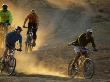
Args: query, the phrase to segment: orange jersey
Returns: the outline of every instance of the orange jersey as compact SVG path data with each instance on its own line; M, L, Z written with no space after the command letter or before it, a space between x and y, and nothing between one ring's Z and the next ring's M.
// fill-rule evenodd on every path
M29 18L29 23L38 23L38 18L37 14L33 13L35 14L30 13L27 17L28 20Z

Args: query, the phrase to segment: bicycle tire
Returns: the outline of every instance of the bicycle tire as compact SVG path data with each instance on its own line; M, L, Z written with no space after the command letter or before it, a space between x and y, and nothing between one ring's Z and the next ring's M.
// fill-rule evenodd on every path
M10 75L11 75L15 72L16 64L16 59L14 57L13 60L14 62L13 65L10 65L8 66L8 70L7 74ZM10 63L9 64L11 63L12 64L12 60L8 62ZM10 70L11 67L11 72Z
M1 56L0 61L0 69L1 75L4 75L3 72L5 68L5 63L6 62L2 61L3 56L2 58ZM3 64L3 62L4 62L4 63Z
M0 71L2 74L2 56L0 59Z
M73 65L73 63L74 59L72 59L69 64L68 67L68 76L71 77L75 77L76 73L77 75L77 70L74 69L72 65Z
M25 53L29 52L28 51L28 45L29 44L25 43Z
M32 44L29 44L29 46L30 50L29 48L30 52L31 52L33 48Z
M84 63L83 70L84 78L87 79L91 79L93 77L94 73L94 63L91 59L87 58L86 59Z

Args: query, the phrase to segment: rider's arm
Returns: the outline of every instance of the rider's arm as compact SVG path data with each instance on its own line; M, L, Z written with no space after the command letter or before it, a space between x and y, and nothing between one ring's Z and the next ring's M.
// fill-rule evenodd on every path
M13 13L9 12L9 23L11 24L13 20L12 14Z
M96 47L93 36L91 39L92 46L95 51L96 49Z
M75 41L73 41L69 43L68 42L68 46L75 45Z

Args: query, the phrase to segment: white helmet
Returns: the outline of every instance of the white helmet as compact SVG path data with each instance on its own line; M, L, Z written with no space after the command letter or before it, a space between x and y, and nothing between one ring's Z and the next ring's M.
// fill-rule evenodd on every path
M91 29L87 29L86 32L93 32L93 30Z

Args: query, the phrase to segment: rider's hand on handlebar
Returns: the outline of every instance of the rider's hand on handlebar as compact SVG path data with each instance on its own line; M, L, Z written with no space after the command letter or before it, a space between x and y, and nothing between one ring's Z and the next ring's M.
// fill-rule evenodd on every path
M24 24L23 27L24 28L26 28Z
M18 49L16 50L18 51L22 51L22 49L20 48Z
M69 43L68 42L68 46L71 46L73 44Z

